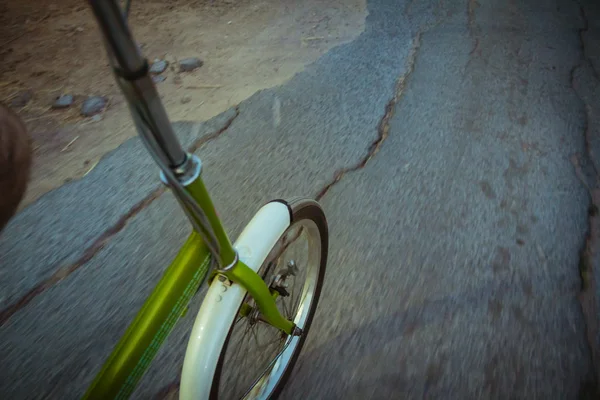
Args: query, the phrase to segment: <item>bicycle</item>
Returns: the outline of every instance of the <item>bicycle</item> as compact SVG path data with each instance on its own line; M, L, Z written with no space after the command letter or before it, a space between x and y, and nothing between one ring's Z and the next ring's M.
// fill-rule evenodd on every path
M159 167L161 179L173 192L193 227L191 234L111 354L83 398L89 399L128 398L172 328L185 311L189 302L207 280L209 287L193 326L183 363L180 385L180 399L258 398L274 398L280 393L298 357L314 316L323 283L328 253L328 226L323 210L317 202L309 199L275 200L264 205L251 220L233 245L224 229L201 177L202 163L196 155L186 153L177 139L150 76L148 63L140 54L127 25L128 1L124 12L115 0L88 0L103 35L114 75L127 101L139 135ZM256 356L239 358L238 347L256 351ZM238 390L239 382L246 383Z

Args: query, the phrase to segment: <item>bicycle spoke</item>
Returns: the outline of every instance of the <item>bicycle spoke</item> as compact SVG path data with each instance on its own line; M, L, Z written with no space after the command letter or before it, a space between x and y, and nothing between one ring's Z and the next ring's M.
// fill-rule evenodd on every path
M235 352L224 367L222 373L227 375L228 380L222 379L218 399L243 398L244 394L259 398L268 398L274 386L278 383L290 362L295 350L286 351L287 347L294 348L302 342L283 333L263 319L249 294L244 301L244 308L252 307L252 311L244 317L236 318L232 328L238 333L232 338L230 351ZM258 272L264 281L269 285L274 284L286 289L288 293L277 297L276 306L283 317L292 321L297 321L299 327L304 327L306 319L306 290L316 287L314 283L318 278L319 264L318 252L310 252L309 239L314 238L315 225L301 224L291 227L273 248ZM289 263L293 260L296 264L295 267ZM303 311L298 311L301 306Z
M234 326L238 324L238 323L246 317L242 316L238 316L237 320L234 322Z
M262 349L268 347L274 344L275 344L281 340L280 338L276 338L276 339L272 341L262 345L262 346L258 348Z
M254 329L251 330L254 338L257 345L257 347L261 348L260 347L260 344L258 338Z
M294 317L293 314L296 310L295 303L295 295L294 297L295 291L295 285L292 286L292 291L290 295L290 302L292 306L290 316L289 314L288 318L291 319ZM295 279L294 282L295 284Z

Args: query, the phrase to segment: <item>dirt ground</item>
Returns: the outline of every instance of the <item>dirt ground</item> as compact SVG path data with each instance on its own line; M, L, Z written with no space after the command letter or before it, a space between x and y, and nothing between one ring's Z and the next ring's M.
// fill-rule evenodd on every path
M150 60L163 59L169 62L169 67L163 75L166 79L157 86L172 120L206 120L241 102L257 91L281 84L333 47L353 39L363 31L366 14L366 0L331 0L327 2L316 0L171 0L167 1L133 0L129 23L144 55ZM0 3L0 100L15 109L26 123L32 137L35 154L31 183L23 205L28 204L47 192L90 171L102 156L135 134L126 106L110 71L96 24L85 0L8 0ZM92 95L108 96L109 104L102 114L94 119L80 116L81 101ZM188 57L199 57L205 64L193 72L180 73L176 67L177 60ZM55 110L50 107L56 97L62 94L75 95L75 102L69 109ZM25 92L31 95L31 100L18 102Z

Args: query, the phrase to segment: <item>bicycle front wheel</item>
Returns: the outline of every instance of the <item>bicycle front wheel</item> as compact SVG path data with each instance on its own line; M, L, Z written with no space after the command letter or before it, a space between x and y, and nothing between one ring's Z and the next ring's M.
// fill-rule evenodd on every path
M277 397L291 373L308 333L319 299L325 273L328 248L328 228L324 212L316 201L305 199L298 199L287 203L291 210L292 218L290 226L279 239L258 272L269 286L278 292L276 303L283 316L293 321L303 332L298 336L289 336L263 321L253 300L249 294L245 297L237 317L231 326L217 365L211 389L211 400L236 399L271 399Z

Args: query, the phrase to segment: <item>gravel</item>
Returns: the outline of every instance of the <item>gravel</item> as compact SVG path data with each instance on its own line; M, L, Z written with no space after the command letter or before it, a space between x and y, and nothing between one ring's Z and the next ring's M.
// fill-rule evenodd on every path
M91 96L86 99L83 103L81 109L81 114L85 116L90 117L100 113L104 110L107 104L107 98L100 96Z
M194 57L190 58L187 58L179 61L180 71L185 72L189 72L201 67L203 65L203 61L198 58Z
M73 103L74 99L73 95L65 94L67 95L62 95L56 98L53 104L52 103L52 108L57 109L62 109L70 107Z
M160 74L164 72L167 68L168 64L165 60L156 59L148 71L152 74Z

